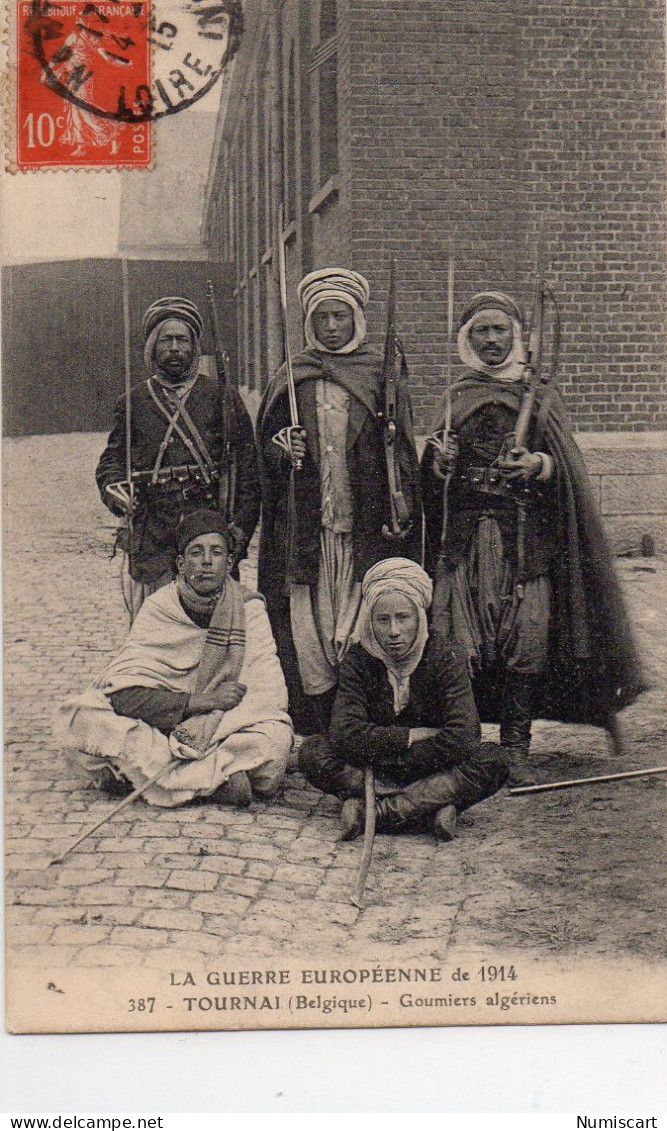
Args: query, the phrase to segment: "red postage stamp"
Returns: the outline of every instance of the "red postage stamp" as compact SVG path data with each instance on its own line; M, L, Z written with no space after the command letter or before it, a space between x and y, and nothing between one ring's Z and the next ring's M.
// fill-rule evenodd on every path
M14 40L15 105L12 171L57 168L147 167L152 162L151 122L178 112L203 98L219 79L239 43L243 20L229 0L17 0Z
M18 0L17 40L16 165L19 170L53 167L147 167L151 160L151 127L148 113L151 73L150 14L147 2L92 3L88 0Z

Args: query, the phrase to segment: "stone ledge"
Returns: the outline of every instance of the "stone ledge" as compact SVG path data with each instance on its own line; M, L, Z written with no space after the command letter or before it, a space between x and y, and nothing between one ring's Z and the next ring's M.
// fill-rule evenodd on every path
M630 472L623 474L606 474L601 476L601 508L603 516L614 515L667 514L667 474L639 474Z
M633 433L575 433L575 439L583 454L589 474L606 475L667 474L667 432Z

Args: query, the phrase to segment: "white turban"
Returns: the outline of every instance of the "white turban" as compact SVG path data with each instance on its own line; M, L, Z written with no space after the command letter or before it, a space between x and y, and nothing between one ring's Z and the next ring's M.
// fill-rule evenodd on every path
M308 347L322 352L326 348L317 340L312 323L313 314L321 302L328 300L334 300L345 303L351 308L354 320L354 333L352 339L344 346L334 351L324 351L339 354L349 354L360 346L366 337L366 322L364 311L369 299L370 289L367 280L359 273L340 268L329 268L312 272L305 276L297 288L297 292L305 315L304 333Z
M426 610L430 607L432 596L432 583L426 572L416 563L406 558L390 558L377 563L368 570L362 582L362 611L359 635L359 641L364 649L384 663L394 695L394 711L398 715L409 703L409 684L410 676L420 663L428 636ZM379 599L388 593L398 593L408 598L417 609L418 617L418 631L414 642L407 655L398 660L384 652L376 638L372 623L372 612Z
M502 292L483 292L475 295L465 309L462 316L457 340L459 356L464 364L475 372L492 377L501 382L511 383L521 379L525 372L526 358L522 335L523 331L523 316L520 308L510 296ZM496 309L507 314L512 323L513 337L511 349L506 359L498 365L489 365L480 358L470 342L470 335L475 317L481 312Z

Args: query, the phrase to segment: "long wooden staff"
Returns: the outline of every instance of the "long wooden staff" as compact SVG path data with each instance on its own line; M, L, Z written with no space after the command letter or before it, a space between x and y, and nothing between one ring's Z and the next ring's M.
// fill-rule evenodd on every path
M364 774L365 812L365 826L362 853L357 881L351 900L352 904L363 911L365 905L363 898L366 881L371 862L372 856L376 824L375 801L376 797L374 773L371 767L366 767Z
M540 784L516 787L509 789L509 795L524 795L587 785L667 773L667 765L643 770L624 772L578 779L572 779Z
M123 301L124 359L125 383L125 477L128 484L129 506L127 517L127 558L129 577L129 594L127 605L131 627L135 617L132 580L134 552L134 502L132 474L132 438L131 434L132 418L131 393L132 388L131 377L129 281L127 260L123 258L121 262Z
M236 495L237 463L236 446L238 442L238 424L233 394L230 389L229 357L223 347L215 301L213 284L210 279L207 283L207 299L211 329L213 337L222 427L222 458L220 472L219 497L219 507L227 522L232 523L235 510Z
M284 222L284 207L282 202L279 206L277 224L279 284L280 303L287 391L290 416L290 425L282 429L272 438L274 443L291 457L293 471L301 471L302 461L294 456L292 446L292 438L300 428L295 382L293 373L288 328L286 261L283 226Z
M439 616L444 604L445 573L444 558L446 545L448 521L448 504L449 488L454 468L453 460L448 460L446 454L448 440L452 433L452 398L451 394L452 376L452 360L454 313L454 253L449 256L448 273L447 322L446 376L445 397L445 415L444 428L427 437L426 443L432 445L442 456L445 462L445 471L443 483L442 512L442 525L436 571L433 604L434 616Z
M454 257L450 254L448 268L447 338L445 426L442 439L443 447L443 454L446 460L446 446L452 430L452 398L451 394L452 374L452 346L454 311ZM451 460L446 462L446 472L443 489L442 531L441 536L441 556L444 554L447 534L448 516L448 497L453 468Z
M74 849L117 814L140 797L169 770L182 763L182 759L173 758L167 765L163 767L150 779L127 796L105 816L93 826L76 839L60 856L54 858L49 862L49 866L60 864Z

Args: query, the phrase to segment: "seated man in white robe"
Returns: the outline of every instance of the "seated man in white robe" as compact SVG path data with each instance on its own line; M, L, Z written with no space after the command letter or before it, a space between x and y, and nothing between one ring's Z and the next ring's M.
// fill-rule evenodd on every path
M88 692L65 703L60 711L57 733L72 761L93 783L143 786L164 766L166 771L142 796L150 804L169 808L199 798L246 807L254 796L265 799L275 794L283 779L294 735L287 709L287 691L263 599L228 576L234 561L232 537L219 513L200 509L184 518L178 529L177 579L146 598L124 645Z

